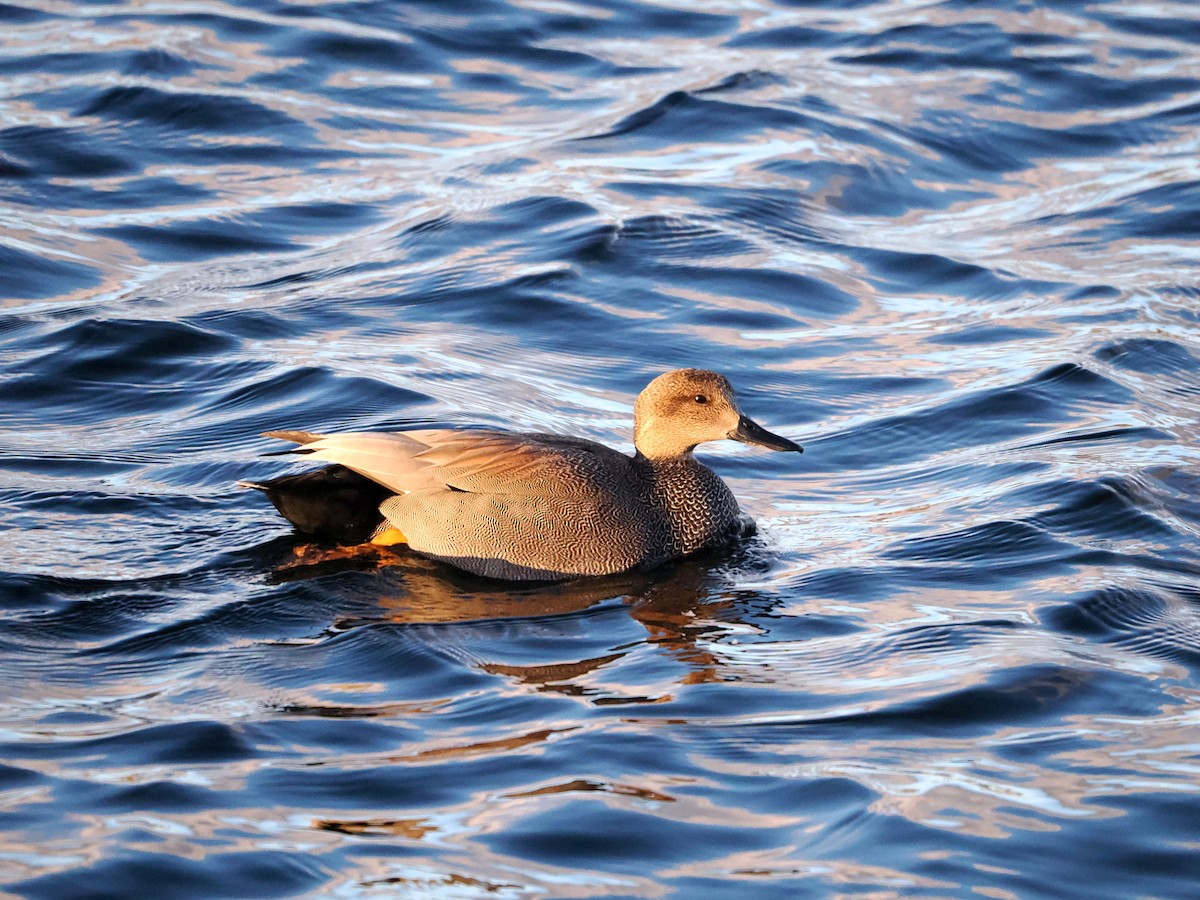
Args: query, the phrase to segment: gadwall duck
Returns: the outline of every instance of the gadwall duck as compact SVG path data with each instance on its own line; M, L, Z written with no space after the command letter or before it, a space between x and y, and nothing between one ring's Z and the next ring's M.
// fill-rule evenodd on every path
M639 395L634 406L634 456L628 456L594 441L558 435L446 429L323 434L276 430L265 434L302 445L289 452L336 464L320 470L242 485L264 491L280 513L302 532L342 545L405 543L416 552L482 576L513 580L555 580L643 569L723 543L742 529L743 520L732 492L716 474L693 457L694 447L708 441L731 439L779 451L803 452L797 443L767 431L741 413L729 380L715 372L688 368L659 375Z

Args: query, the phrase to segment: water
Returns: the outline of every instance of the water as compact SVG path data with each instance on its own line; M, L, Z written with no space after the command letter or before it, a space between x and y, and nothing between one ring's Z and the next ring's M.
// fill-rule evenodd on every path
M0 885L13 896L869 897L1183 897L1195 895L1200 784L1200 336L1200 32L1192 3L741 2L18 3L0 7L0 597ZM567 431L629 448L631 398L658 371L691 364L726 372L756 420L807 445L804 457L713 445L706 454L761 525L746 544L649 574L532 589L480 582L414 557L385 570L285 568L297 541L260 496L233 484L287 470L258 432L271 428L352 429L439 422Z

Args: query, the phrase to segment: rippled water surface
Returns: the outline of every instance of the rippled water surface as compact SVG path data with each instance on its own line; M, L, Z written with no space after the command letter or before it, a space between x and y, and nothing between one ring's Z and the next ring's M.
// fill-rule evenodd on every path
M1200 15L1192 2L575 2L14 2L0 11L0 888L18 897L496 896L501 897L1191 897L1200 875ZM631 399L655 373L691 364L726 372L756 420L807 445L803 457L718 444L703 449L761 527L743 545L651 573L536 588L479 581L413 556L382 570L343 565L289 568L298 540L259 495L233 483L290 470L258 433L269 428L360 429L444 422L570 432L629 448Z

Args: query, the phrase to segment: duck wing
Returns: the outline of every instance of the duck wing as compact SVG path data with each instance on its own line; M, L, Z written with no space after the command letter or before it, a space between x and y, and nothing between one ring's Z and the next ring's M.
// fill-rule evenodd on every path
M526 434L479 430L430 429L401 432L354 432L325 435L298 431L272 431L265 435L301 444L293 453L342 465L402 495L421 490L445 489L478 493L524 494L546 496L600 487L604 482L625 481L629 477L630 458L599 443L577 438L544 434Z
M436 432L352 432L326 435L300 431L270 431L263 435L300 444L298 448L288 452L342 465L397 493L445 486L431 471L431 464L419 458L420 454L430 449L429 444L422 441L419 435L431 435Z

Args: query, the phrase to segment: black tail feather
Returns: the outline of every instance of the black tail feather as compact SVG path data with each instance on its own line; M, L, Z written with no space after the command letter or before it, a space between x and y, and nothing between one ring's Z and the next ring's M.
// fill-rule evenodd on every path
M319 539L347 546L368 541L385 519L379 509L381 503L395 492L339 464L320 469L282 477L263 482L241 481L239 485L264 492L275 507L297 530Z

